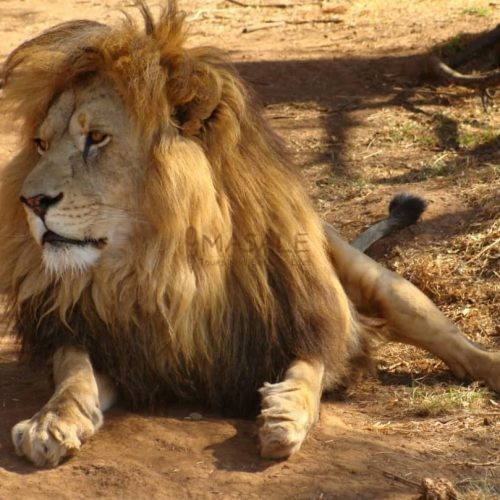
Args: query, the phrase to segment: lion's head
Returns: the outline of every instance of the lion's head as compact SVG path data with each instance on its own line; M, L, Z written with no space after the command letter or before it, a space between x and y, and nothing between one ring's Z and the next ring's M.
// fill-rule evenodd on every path
M62 276L68 273L87 272L98 264L102 257L114 260L133 235L144 231L143 222L164 224L169 211L185 225L201 229L195 222L186 220L204 204L204 219L218 218L209 211L215 195L211 172L201 148L192 139L188 145L182 138L201 136L207 121L221 103L224 72L216 75L207 61L218 54L188 52L183 49L182 17L173 6L162 15L165 22L154 27L147 10L143 9L150 31L142 34L130 19L121 28L111 32L107 27L91 22L75 22L57 26L18 48L6 62L4 102L19 117L24 118L26 143L24 154L31 154L29 172L18 172L19 190L32 236L40 247L43 264L49 274ZM160 207L151 207L149 202L159 194L147 184L156 175L162 188ZM189 163L197 163L193 170Z
M117 336L125 347L112 359L100 363L115 366L115 378L126 377L125 388L151 386L154 373L168 365L170 385L176 393L189 373L194 385L210 385L209 398L216 393L213 386L231 386L222 392L232 405L248 405L242 386L260 387L264 379L275 379L294 358L336 359L344 368L346 344L352 320L348 303L328 259L321 225L277 139L267 128L241 79L217 49L186 48L182 16L171 1L156 22L142 3L145 30L130 19L113 28L94 22L78 21L57 26L15 49L4 65L3 105L22 123L22 150L4 170L0 199L0 262L0 292L10 295L13 309L27 351L50 351L69 338L86 345L98 366L100 357L113 351ZM131 366L143 366L144 355L148 360L148 370L134 374ZM339 332L337 344L328 337L333 322ZM345 368L335 370L341 378Z
M37 130L33 142L40 157L24 180L20 195L32 235L41 248L42 258L45 268L58 276L74 270L83 272L96 264L103 252L114 254L127 243L133 227L133 214L138 213L139 194L138 189L143 174L140 167L144 162L137 136L132 129L126 110L117 94L105 79L95 77L92 81L80 86L76 85L57 96Z

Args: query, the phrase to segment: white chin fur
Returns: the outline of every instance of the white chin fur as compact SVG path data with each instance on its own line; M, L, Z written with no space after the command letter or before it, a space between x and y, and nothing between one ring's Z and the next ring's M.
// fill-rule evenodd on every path
M54 246L47 244L43 246L42 255L44 265L47 272L59 276L69 272L76 273L80 273L84 272L96 264L101 254L100 250L90 245L82 246L70 245ZM30 210L26 208L27 219L31 233L39 245L42 245L42 241L43 235L47 230L41 219Z
M44 245L42 257L45 268L48 272L60 276L68 272L81 273L94 266L100 257L101 251L98 249L89 245L83 246L66 245L55 247L48 244Z

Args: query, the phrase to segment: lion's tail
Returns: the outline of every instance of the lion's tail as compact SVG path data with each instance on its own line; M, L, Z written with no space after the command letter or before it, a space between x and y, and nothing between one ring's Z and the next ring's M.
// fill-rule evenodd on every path
M417 222L421 215L425 210L427 206L427 202L419 196L408 193L399 193L393 197L389 205L389 217L372 225L352 241L351 245L363 252L364 252L374 243L380 239L385 237L392 233Z

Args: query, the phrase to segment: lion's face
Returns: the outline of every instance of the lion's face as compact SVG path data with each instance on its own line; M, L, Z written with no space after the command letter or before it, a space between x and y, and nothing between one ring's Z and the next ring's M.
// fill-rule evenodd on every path
M64 91L51 106L34 139L34 143L39 155L39 160L26 178L22 187L21 196L31 233L41 247L44 264L47 270L59 274L71 270L84 271L96 263L103 252L110 252L123 245L127 240L137 208L138 190L141 174L140 148L124 106L116 93L108 83L101 79L97 79L85 85Z

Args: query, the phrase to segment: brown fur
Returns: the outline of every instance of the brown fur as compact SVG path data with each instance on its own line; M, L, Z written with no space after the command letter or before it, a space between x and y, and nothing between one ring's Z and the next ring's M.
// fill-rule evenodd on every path
M322 361L326 367L329 386L340 383L348 376L349 360L358 355L364 327L354 311L330 263L321 224L276 137L265 125L249 92L220 51L208 48L186 49L182 16L171 1L155 23L144 3L140 5L146 27L145 31L129 19L113 29L94 22L80 21L59 25L15 49L4 65L3 107L23 122L23 141L21 151L4 170L0 198L0 263L0 292L7 294L25 353L30 359L49 359L59 346L69 345L85 347L95 367L111 376L128 400L137 405L178 397L201 399L215 407L238 413L254 411L258 403L257 390L265 381L278 382L294 359ZM81 275L50 276L42 267L39 247L32 241L18 197L24 180L38 160L31 141L53 100L67 87L82 85L95 75L110 82L122 99L139 135L147 161L140 184L142 207L126 256Z

